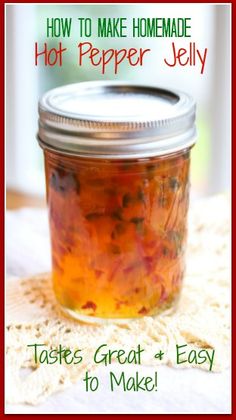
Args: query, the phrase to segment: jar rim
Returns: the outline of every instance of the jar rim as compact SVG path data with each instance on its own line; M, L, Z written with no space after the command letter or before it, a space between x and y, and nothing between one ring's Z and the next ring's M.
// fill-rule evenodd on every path
M192 146L196 140L195 116L196 106L192 97L185 93L175 90L164 89L146 84L139 84L134 82L112 81L92 81L72 84L53 89L44 94L39 102L39 120L38 141L42 147L68 154L98 158L120 159L137 158L169 154Z

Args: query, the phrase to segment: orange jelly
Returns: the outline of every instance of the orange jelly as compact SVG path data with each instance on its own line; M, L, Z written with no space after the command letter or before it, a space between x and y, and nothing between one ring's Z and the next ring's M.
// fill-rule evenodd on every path
M46 100L41 107L41 118L44 122L39 131L39 141L44 149L47 193L52 251L52 274L54 290L58 301L64 310L76 318L83 320L127 319L155 315L160 311L171 306L177 299L181 290L185 264L185 252L189 195L189 177L190 149L193 143L194 133L189 134L188 141L182 139L181 147L174 147L168 144L165 151L159 149L163 134L151 130L151 135L156 139L146 152L147 139L139 138L135 130L126 123L127 132L125 135L124 121L105 121L91 119L90 123L86 125L84 121L88 121L88 116L81 118L68 116L69 124L76 125L76 132L62 132L62 119L59 111L58 126L55 130L55 118ZM178 102L173 93L155 90L144 94L160 96L162 101L170 101L172 106ZM77 97L86 96L86 92L81 92L81 85L96 87L94 95L98 95L97 85L87 83L74 85L73 93L78 88ZM127 91L122 84L106 83L101 86L109 87L109 94L113 86L122 88L122 97ZM118 128L120 132L123 123L122 139L117 138ZM136 95L144 95L136 86ZM104 102L105 92L98 92ZM176 133L174 137L179 136L181 131L179 127ZM98 123L103 124L102 133ZM62 87L55 91L58 99L58 92ZM118 154L120 144L122 149Z

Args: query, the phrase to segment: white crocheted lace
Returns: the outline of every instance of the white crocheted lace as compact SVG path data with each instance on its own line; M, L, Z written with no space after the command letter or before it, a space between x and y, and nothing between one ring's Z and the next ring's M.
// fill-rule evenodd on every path
M192 349L206 348L215 349L215 358L213 370L220 371L229 365L230 313L230 213L229 197L217 196L198 203L190 210L189 225L189 237L187 253L187 269L183 289L177 310L169 310L156 317L145 317L121 326L115 323L102 326L95 326L79 323L62 314L56 302L51 288L50 275L46 274L24 279L8 279L6 283L6 400L10 403L21 403L36 404L44 400L51 394L72 385L88 370L95 368L91 356L99 344L106 343L110 348L131 350L141 344L145 351L143 364L156 366L160 363L176 366L176 344L186 343ZM71 349L83 348L83 363L69 365L56 363L35 365L32 349L26 346L35 343L45 344L49 348L57 348L60 344ZM160 362L152 356L160 349L166 354ZM197 368L209 368L204 363ZM188 367L197 366L189 363Z

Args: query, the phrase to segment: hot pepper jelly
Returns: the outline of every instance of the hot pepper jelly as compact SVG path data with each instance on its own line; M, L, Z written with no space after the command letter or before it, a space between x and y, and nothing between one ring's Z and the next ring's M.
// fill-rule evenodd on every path
M190 150L196 140L195 117L195 102L186 94L144 85L110 81L106 82L86 82L61 87L47 92L39 103L39 125L38 140L44 151L52 253L52 274L54 290L58 301L65 311L80 320L98 322L116 318L127 319L155 315L175 302L181 290L185 263L184 259L189 195L189 174Z

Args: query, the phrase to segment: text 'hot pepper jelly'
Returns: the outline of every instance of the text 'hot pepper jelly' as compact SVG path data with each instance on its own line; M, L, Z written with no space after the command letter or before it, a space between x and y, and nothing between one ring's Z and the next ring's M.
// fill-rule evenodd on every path
M185 263L184 253L186 241L189 194L189 176L190 150L196 140L195 117L195 104L192 98L185 93L125 82L98 81L80 83L59 87L44 94L39 104L39 125L38 140L44 152L52 254L52 276L55 295L63 310L79 320L90 322L105 322L116 319L124 320L146 316L152 316L173 305L179 295L182 285Z

